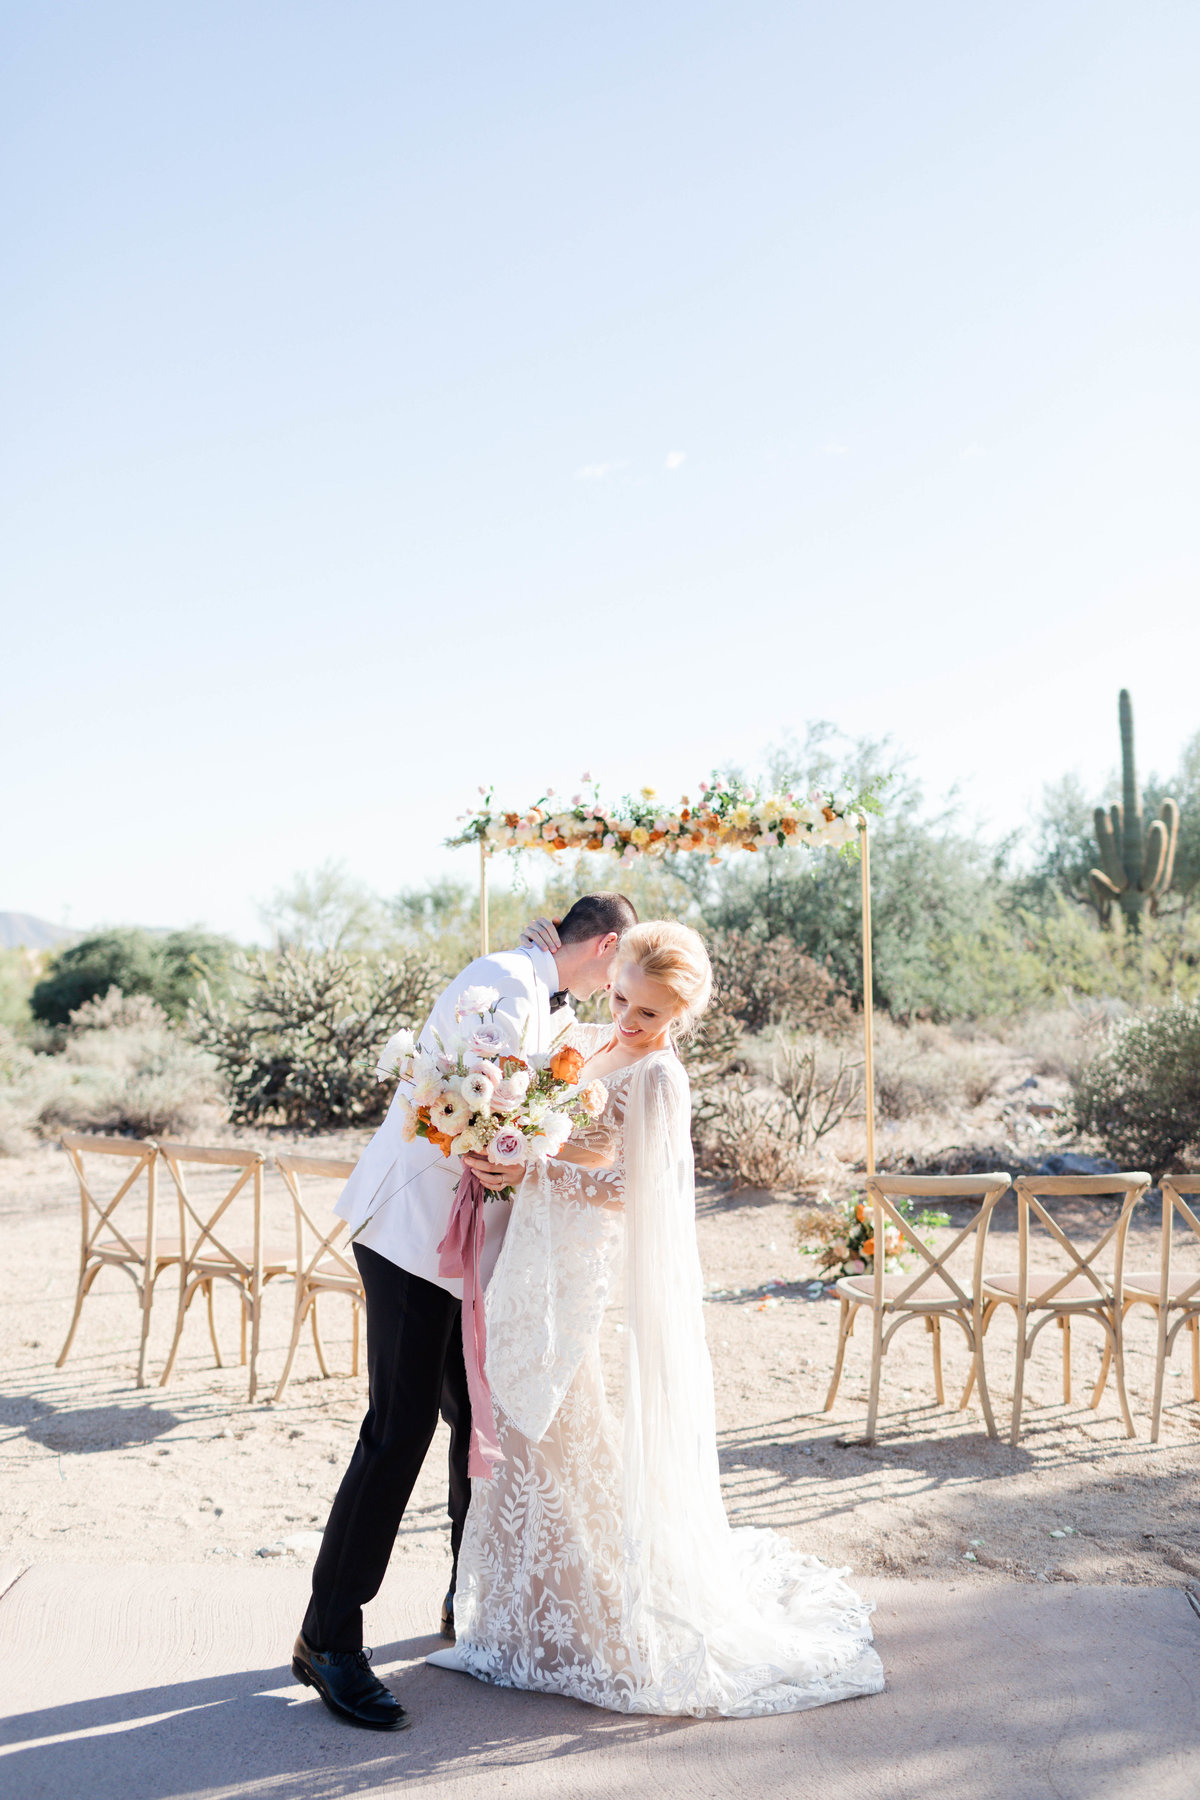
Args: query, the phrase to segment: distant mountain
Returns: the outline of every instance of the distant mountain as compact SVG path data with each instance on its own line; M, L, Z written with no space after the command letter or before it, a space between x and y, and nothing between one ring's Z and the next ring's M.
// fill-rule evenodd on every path
M79 935L68 927L56 925L34 916L19 912L0 912L0 948L25 947L40 950L50 949Z

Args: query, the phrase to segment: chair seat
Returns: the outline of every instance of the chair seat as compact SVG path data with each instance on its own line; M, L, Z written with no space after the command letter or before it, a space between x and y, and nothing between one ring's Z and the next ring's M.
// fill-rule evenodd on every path
M1085 1276L1075 1275L1045 1303L1052 1306L1069 1305L1102 1304L1107 1295L1100 1292ZM1052 1288L1056 1282L1061 1281L1064 1271L1032 1270L1028 1272L1027 1292L1029 1304L1035 1306L1043 1304L1041 1296ZM1015 1302L1018 1293L1019 1281L1017 1274L1000 1274L984 1276L983 1291L987 1296Z
M264 1274L288 1273L295 1269L295 1251L281 1246L264 1246L262 1254ZM213 1246L209 1245L200 1253L194 1256L191 1265L193 1271L200 1272L207 1268L215 1270L227 1270L236 1266L228 1260ZM247 1266L253 1264L253 1245L232 1244L230 1248L234 1256Z
M1157 1301L1160 1293L1161 1278L1158 1273L1140 1271L1124 1276L1125 1297ZM1173 1301L1200 1280L1200 1273L1193 1271L1189 1273L1171 1273L1168 1284L1168 1298ZM1192 1296L1192 1301L1200 1308L1200 1292Z
M344 1287L348 1291L361 1291L361 1281L357 1275L344 1269L335 1261L330 1260L321 1262L308 1272L305 1278L309 1285L316 1285Z
M155 1263L178 1261L180 1257L180 1240L177 1235L157 1234L155 1241ZM98 1241L93 1247L93 1253L119 1258L126 1261L130 1260L130 1253L121 1242L114 1239ZM127 1242L138 1259L144 1260L146 1255L147 1239L145 1235L129 1235Z
M930 1275L911 1297L903 1302L905 1309L933 1311L959 1307L963 1304L948 1283L938 1276ZM875 1289L874 1275L864 1275L841 1277L836 1284L836 1290L847 1298L860 1303L872 1303ZM885 1274L883 1284L885 1302L894 1302L916 1278L916 1271L909 1273ZM969 1301L971 1291L969 1285L962 1283L963 1291Z

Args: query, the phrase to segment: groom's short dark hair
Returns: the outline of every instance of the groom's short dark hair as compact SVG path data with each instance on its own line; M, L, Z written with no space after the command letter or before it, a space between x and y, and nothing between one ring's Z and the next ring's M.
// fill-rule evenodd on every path
M602 892L582 896L576 900L558 926L559 939L563 944L580 942L614 933L619 937L638 922L638 914L630 900L620 893Z

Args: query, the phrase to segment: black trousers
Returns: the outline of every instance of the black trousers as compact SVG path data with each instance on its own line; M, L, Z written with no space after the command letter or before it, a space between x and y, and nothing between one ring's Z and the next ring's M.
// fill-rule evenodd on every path
M354 1251L366 1293L369 1404L352 1458L336 1495L313 1572L313 1595L303 1623L304 1635L314 1647L328 1652L362 1648L362 1609L381 1586L402 1518L436 1428L439 1412L450 1427L449 1506L454 1573L470 1498L468 1459L471 1419L461 1337L461 1302L440 1287L402 1269L369 1248L355 1244Z

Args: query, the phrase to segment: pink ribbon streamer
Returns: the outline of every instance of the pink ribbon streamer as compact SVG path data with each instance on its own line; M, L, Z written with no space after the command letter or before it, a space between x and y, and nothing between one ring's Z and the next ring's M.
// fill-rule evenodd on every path
M447 1231L438 1247L440 1275L463 1279L462 1324L464 1359L472 1417L468 1469L471 1478L493 1479L494 1467L505 1460L496 1435L491 1393L486 1374L486 1323L480 1265L485 1233L484 1205L488 1194L473 1170L465 1169L457 1186Z

